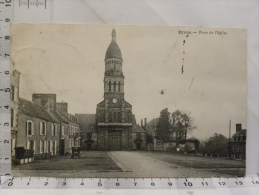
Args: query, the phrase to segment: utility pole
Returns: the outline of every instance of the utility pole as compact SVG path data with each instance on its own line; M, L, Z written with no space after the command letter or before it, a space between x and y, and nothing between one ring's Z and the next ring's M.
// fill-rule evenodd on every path
M229 125L229 138L228 136L230 142L231 136L231 120L230 118Z
M228 148L228 156L230 159L231 155L231 144L230 146L231 142L230 144L231 140L231 120L230 118L229 127L229 135Z
M59 156L61 156L61 142L62 138L61 140L62 136L62 122L63 108L63 101L62 99L61 108L60 122L60 126L59 141Z

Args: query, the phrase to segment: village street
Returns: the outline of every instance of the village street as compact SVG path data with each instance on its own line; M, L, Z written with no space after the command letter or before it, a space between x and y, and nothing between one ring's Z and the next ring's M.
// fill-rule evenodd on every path
M231 160L221 158L197 156L181 155L162 152L134 151L111 151L107 152L99 151L84 151L80 159L71 159L70 156L57 157L53 157L45 159L36 160L33 163L21 165L13 165L13 176L58 177L229 177L244 176L245 172L245 161Z

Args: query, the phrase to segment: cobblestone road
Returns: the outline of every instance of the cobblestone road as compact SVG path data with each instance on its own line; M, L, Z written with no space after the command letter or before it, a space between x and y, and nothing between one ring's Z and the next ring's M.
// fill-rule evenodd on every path
M58 161L52 162L44 166L51 166L51 163L55 163L55 167L59 167L58 170L49 168L38 170L27 169L27 170L22 169L23 165L15 166L13 169L14 176L55 177L75 177L79 178L86 177L100 178L127 177L227 177L231 176L226 170L236 169L244 171L244 162L237 162L230 160L221 159L205 157L194 157L175 155L167 153L148 152L140 151L111 151L106 153L110 156L110 158L106 157L106 161L114 161L117 168L113 165L108 169L100 168L90 169L86 166L82 168L76 166L81 166L80 163L76 164L76 161L62 161L62 164ZM208 164L212 162L211 166L192 168L199 164L202 162ZM101 165L106 163L100 158L92 162ZM96 156L100 156L100 154L106 152L92 152L92 157ZM186 162L192 160L191 166L186 166ZM69 163L74 163L71 167L71 170L68 169ZM217 169L216 164L221 165ZM214 170L218 169L222 170L222 172ZM212 164L215 160L217 163ZM174 159L178 159L175 162ZM232 177L236 175L232 175Z

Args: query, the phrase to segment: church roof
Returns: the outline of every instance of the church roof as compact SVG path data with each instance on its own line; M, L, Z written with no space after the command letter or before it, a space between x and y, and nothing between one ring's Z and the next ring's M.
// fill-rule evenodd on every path
M122 54L120 49L116 42L116 32L113 28L112 35L112 40L106 52L105 59L112 58L117 58L122 59Z
M78 120L81 125L81 131L83 132L92 133L90 132L95 132L96 130L96 115L94 114L77 114L76 112L75 116L79 119Z

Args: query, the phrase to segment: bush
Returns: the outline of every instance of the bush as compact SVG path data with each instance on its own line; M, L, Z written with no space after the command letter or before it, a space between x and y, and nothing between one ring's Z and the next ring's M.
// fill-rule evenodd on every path
M34 156L34 150L25 150L24 158L33 158Z
M16 159L24 159L25 151L27 151L23 148L25 147L17 147L16 149L15 147L16 153Z

